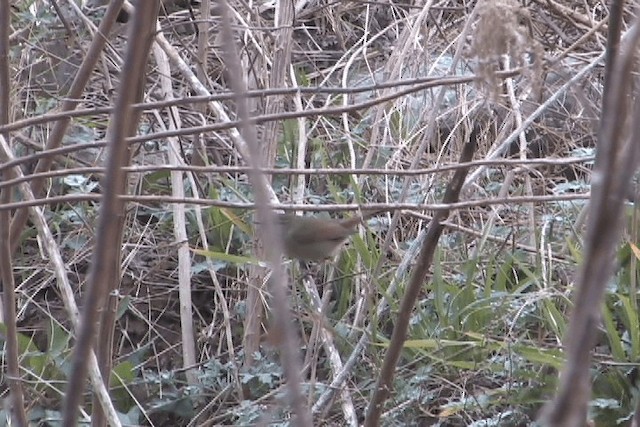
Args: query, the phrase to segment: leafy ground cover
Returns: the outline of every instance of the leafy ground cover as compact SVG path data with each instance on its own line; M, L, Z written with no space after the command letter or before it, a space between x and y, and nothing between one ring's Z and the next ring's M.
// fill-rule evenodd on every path
M262 148L277 171L270 183L280 202L331 209L331 216L349 215L343 207L374 206L386 211L368 222L334 261L318 264L287 263L288 293L302 363L302 391L317 425L351 425L363 422L399 310L400 302L434 212L438 210L463 145L472 137L479 143L458 203L453 207L410 320L410 326L382 418L382 425L501 426L530 425L555 391L564 361L563 342L571 309L576 268L582 261L584 222L603 92L602 61L607 12L601 2L531 2L525 9L517 2L435 2L430 8L414 2L367 2L301 3L295 15L284 87L297 88L282 95L279 111L269 109L267 90L248 101ZM202 103L187 97L200 94L181 68L152 54L146 77L143 114L135 131L144 141L131 141L117 289L99 310L115 313L109 395L123 425L288 425L292 417L281 360L282 338L273 326L273 300L262 282L268 274L261 259L271 248L255 246L254 190L247 173L245 158L225 121L234 120L236 103L227 93L233 79L223 58L222 18L216 9L208 19L211 28L196 31L192 20L204 12L177 7L160 13L160 32L212 94L227 96ZM119 86L130 24L117 24L83 92L81 103L57 152L40 203L54 243L47 241L32 219L20 232L12 262L16 296L20 372L28 417L36 425L60 425L76 336L49 250L60 254L75 301L82 307L93 262L101 195L105 187L105 141ZM11 18L11 149L29 183L54 125L54 115L67 95L105 9L91 2L83 9L57 9L49 1L15 1ZM590 420L596 425L627 425L636 407L640 330L637 298L638 218L630 193L613 279L608 283L591 374ZM279 47L273 6L230 2L234 39L249 90L272 89ZM342 391L323 401L340 371L336 356L343 365L351 356L357 361L340 384ZM183 224L189 251L186 284L180 259L176 224ZM255 310L247 294L257 288L262 313L256 335L247 337ZM167 77L177 102L171 109L163 105L162 79ZM96 408L87 387L80 416L86 421ZM175 210L178 186L189 200L184 211ZM184 287L190 293L191 318L184 319ZM184 365L186 347L195 351L195 363ZM198 50L198 37L206 37L207 50ZM3 396L10 394L4 368ZM231 117L223 120L214 102ZM14 202L27 199L15 189ZM185 339L185 322L194 329Z

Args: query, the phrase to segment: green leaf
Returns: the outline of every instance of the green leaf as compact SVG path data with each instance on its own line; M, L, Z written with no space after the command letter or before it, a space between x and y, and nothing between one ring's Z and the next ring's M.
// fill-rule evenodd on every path
M640 360L640 327L636 307L628 296L617 293L619 294L616 294L622 303L624 311L626 325L628 329L628 333L631 346L631 359L635 361Z
M113 367L112 372L111 380L114 386L124 386L132 383L136 379L135 372L135 368L133 364L129 361L125 361Z
M116 318L116 319L120 319L126 312L130 306L131 304L132 299L130 295L125 295L119 302L117 307Z
M626 362L628 361L621 338L618 332L616 323L613 319L612 313L606 303L602 311L603 321L609 343L614 360L621 362Z
M39 353L39 350L31 338L18 332L17 336L18 346L18 353L23 356L26 353ZM6 324L0 322L0 341L6 341L6 337L7 331Z
M193 252L199 255L215 260L223 261L232 264L244 265L247 264L260 265L264 265L264 263L252 257L235 255L228 254L221 252L213 251L209 251L202 249L192 249Z
M407 340L404 344L403 348L431 349L438 349L446 347L450 347L471 346L476 347L483 344L477 341L463 341L457 340L435 339L417 339L415 340Z
M561 350L557 349L546 349L538 347L534 347L518 344L514 346L514 351L521 355L523 357L531 362L546 364L560 370L565 362L564 356Z
M553 300L546 299L542 301L541 311L543 316L547 322L547 324L554 332L556 336L560 337L564 336L566 329L566 319L564 314L558 309Z
M49 340L48 347L48 353L55 359L62 355L69 349L69 343L70 337L69 333L65 330L56 322L53 319L48 323L47 332Z
M433 262L433 276L431 281L434 295L434 303L437 315L443 327L458 323L457 319L450 318L448 310L446 306L447 291L443 276L443 272L441 260L441 253L439 249L436 249Z

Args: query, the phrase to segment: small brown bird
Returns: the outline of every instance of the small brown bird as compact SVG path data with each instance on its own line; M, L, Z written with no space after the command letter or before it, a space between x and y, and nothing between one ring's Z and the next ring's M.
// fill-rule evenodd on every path
M302 260L319 262L333 257L340 249L345 241L352 235L356 233L358 224L380 213L380 212L367 213L361 217L353 217L340 220L336 219L326 219L307 216L298 216L291 214L278 214L277 218L284 244L285 257Z

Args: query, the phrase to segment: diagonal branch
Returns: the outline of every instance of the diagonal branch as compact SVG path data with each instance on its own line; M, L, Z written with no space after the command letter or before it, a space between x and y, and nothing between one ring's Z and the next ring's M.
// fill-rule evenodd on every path
M124 203L120 197L127 176L123 169L129 157L129 150L124 142L125 134L133 125L134 117L131 106L142 87L149 50L155 29L159 0L143 2L139 5L129 32L129 41L115 113L113 117L106 177L96 238L96 247L93 255L92 266L85 295L80 328L78 332L68 389L64 405L63 425L73 425L77 423L76 416L84 387L88 361L94 337L99 312L111 284L109 279L114 276L109 272L119 263L115 261L121 244L120 219L124 211Z
M412 311L432 262L439 238L444 228L443 222L448 218L450 210L443 210L436 213L429 225L422 248L417 260L415 268L406 289L399 309L399 313L392 334L391 339L373 395L368 407L364 425L372 427L378 426L384 403L391 391L395 367L399 359L407 333ZM443 199L443 203L452 203L457 202L463 183L469 169L457 169L446 189ZM460 155L459 162L469 162L472 158L475 151L478 135L474 128Z

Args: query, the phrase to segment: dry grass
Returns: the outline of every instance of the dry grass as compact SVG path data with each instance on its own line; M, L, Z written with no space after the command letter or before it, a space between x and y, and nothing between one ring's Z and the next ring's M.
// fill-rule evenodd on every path
M371 205L391 212L372 223L335 262L318 267L312 278L325 300L322 315L316 312L299 270L294 269L290 293L300 347L307 404L312 407L338 373L328 356L357 360L343 384L346 391L313 412L320 425L348 424L351 404L356 420L362 422L419 240L441 200L452 171L400 175L404 172L456 164L462 146L474 131L480 140L475 160L495 160L495 164L474 164L462 190L461 201L448 220L433 266L416 305L409 336L396 373L395 390L384 411L385 423L467 425L479 420L527 425L551 393L563 329L550 320L550 312L565 317L573 269L580 249L582 226L579 215L587 194L602 95L601 60L607 26L600 2L532 2L525 11L517 2L435 2L429 10L404 2L350 2L310 2L296 12L286 87L276 88L269 85L275 53L274 10L264 5L248 11L242 2L231 3L234 35L250 96L248 104L261 144L274 152L272 187L280 203L342 211ZM163 105L158 56L152 56L146 78L143 113L135 140L129 140L133 170L128 176L118 293L113 360L128 387L111 391L117 409L148 425L208 425L288 419L289 412L270 323L269 309L261 325L260 351L250 372L243 371L247 289L258 286L252 273L254 192L244 168L248 163L228 123L236 120L236 101L226 92L234 78L225 69L219 18L211 16L205 72L199 82L217 99L186 99L204 93L172 59L169 63L175 109ZM82 302L94 247L100 193L104 187L105 146L86 148L89 143L104 142L118 88L128 26L118 25L88 81L63 145L70 149L52 156L55 177L48 177L40 203L58 246L45 248L32 223L22 231L14 259L19 331L42 352L60 351L49 363L60 365L35 374L32 359L22 358L27 408L60 409L74 329L61 300L47 250L59 251L78 303ZM13 15L11 120L7 128L17 162L31 183L35 161L51 134L53 119L94 33L72 10L65 11L67 29L47 2L38 2L41 27L28 20L25 2L15 2L20 12ZM182 168L181 182L188 202L184 216L190 249L202 249L205 235L213 258L191 253L190 281L181 280L171 196L175 196L168 165ZM160 19L162 31L181 59L195 71L200 53L187 10ZM183 361L179 286L191 286L198 386L188 388ZM275 113L265 117L270 89L286 89ZM181 164L171 163L167 152L175 145ZM455 76L469 80L455 83L442 79ZM103 12L86 12L96 22ZM263 292L265 308L270 306L268 291ZM357 174L362 168L384 173ZM362 348L355 346L367 329ZM65 337L56 343L53 330ZM12 202L25 200L17 191ZM542 383L531 372L545 376Z

